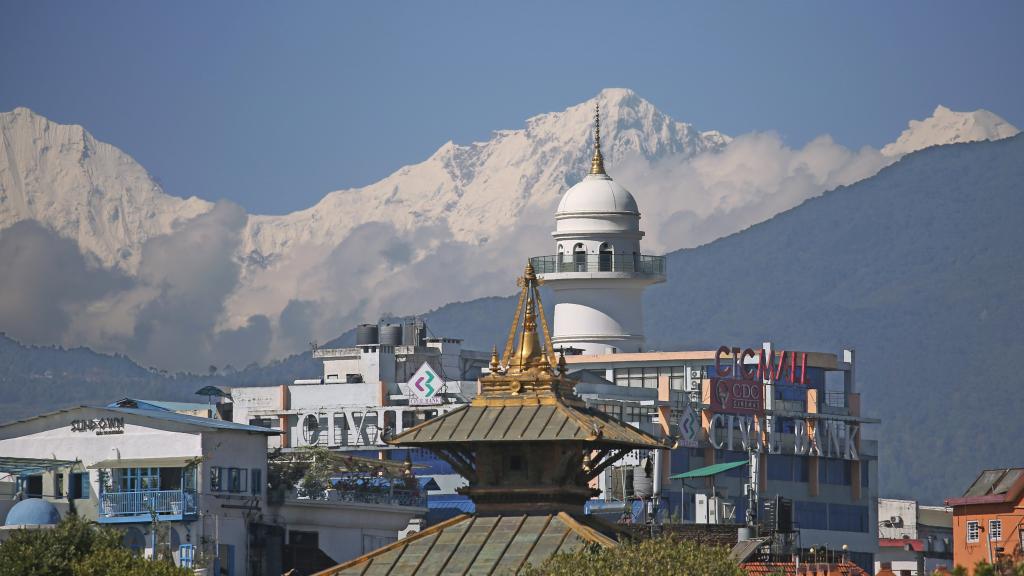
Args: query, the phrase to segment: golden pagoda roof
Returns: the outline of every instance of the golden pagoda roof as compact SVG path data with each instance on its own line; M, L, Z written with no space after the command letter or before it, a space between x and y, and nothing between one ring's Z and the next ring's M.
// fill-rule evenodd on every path
M564 357L555 358L539 289L541 283L528 263L518 283L521 289L515 315L501 359L493 350L489 374L479 378L480 391L470 404L418 425L388 440L389 444L401 446L423 446L459 443L494 442L579 441L622 448L667 448L665 444L652 436L601 411L587 406L574 392L576 381L567 376Z
M380 574L403 575L478 574L516 574L529 564L536 567L558 552L570 552L587 545L613 547L618 545L616 540L603 533L599 524L586 517L578 519L567 513L561 512L556 514L508 516L475 516L461 515L355 559L318 573L313 576L338 576Z

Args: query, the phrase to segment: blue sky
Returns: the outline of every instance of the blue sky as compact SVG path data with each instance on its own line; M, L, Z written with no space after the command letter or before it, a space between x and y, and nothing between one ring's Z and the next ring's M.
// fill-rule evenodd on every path
M1024 126L1021 24L1024 20L1024 2L713 2L700 3L594 2L339 2L263 3L6 1L0 8L0 111L23 105L61 123L77 123L132 155L174 195L234 200L253 213L282 213L310 206L329 190L371 183L401 166L424 159L446 140L464 143L487 138L492 129L517 128L531 115L565 108L612 86L629 87L677 119L735 135L754 130L776 130L795 147L824 132L846 146L881 145L896 138L909 119L927 117L938 103L957 110L990 109L1018 126Z

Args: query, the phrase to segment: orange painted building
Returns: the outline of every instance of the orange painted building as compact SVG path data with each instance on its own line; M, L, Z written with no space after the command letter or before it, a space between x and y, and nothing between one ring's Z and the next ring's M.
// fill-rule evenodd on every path
M962 497L947 499L945 505L953 507L954 564L966 568L969 574L973 574L975 565L982 561L992 563L1002 559L1009 559L1015 562L1024 561L1024 468L984 470Z

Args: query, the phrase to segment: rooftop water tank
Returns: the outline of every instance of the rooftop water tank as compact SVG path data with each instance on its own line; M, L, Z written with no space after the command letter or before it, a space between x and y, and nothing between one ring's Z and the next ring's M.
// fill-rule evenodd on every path
M379 343L379 330L377 324L361 324L357 326L356 341L357 346L371 345L375 345Z
M384 324L380 326L379 333L380 340L379 344L390 346L398 346L403 344L403 326L400 324Z

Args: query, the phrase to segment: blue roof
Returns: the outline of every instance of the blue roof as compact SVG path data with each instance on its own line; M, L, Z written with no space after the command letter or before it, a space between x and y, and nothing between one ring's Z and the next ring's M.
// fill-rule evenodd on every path
M235 430L272 435L281 433L280 431L263 427L237 423L218 419L206 418L166 411L147 409L140 409L113 407L94 407L104 410L155 419L197 426L212 429Z
M32 525L51 525L58 524L61 520L59 512L53 504L47 501L36 498L30 498L19 502L12 507L8 512L5 524L7 526Z
M123 404L130 402L135 404L138 409L155 409L169 411L190 410L194 411L199 410L214 410L216 406L208 403L187 402L161 401L130 398L123 398L106 406L112 408L119 407Z

